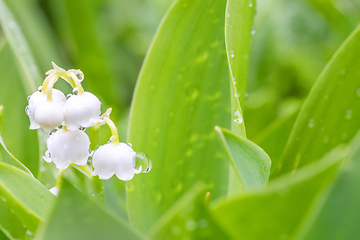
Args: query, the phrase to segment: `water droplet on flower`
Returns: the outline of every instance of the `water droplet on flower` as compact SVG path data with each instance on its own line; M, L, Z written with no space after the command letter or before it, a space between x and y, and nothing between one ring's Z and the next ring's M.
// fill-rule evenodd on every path
M353 110L349 109L346 111L346 116L344 117L348 120L350 120L352 117L352 111Z
M86 127L79 127L79 130L84 131L86 130Z
M137 171L141 171L142 173L146 173L150 171L152 168L152 163L151 161L145 153L137 153L136 156L134 163L134 167Z
M40 86L39 88L38 86L38 91L41 92L42 90L42 86Z
M75 87L72 91L73 94L76 95L78 94L78 90L79 91L77 87Z
M79 82L82 82L84 80L84 76L79 73L77 74L76 75L77 79L78 77Z
M314 119L309 119L308 126L311 128L313 128L315 123L314 124Z
M26 106L25 111L28 116L30 115L30 111L29 106Z
M67 94L66 99L69 99L72 95L73 94Z
M100 117L99 123L102 124L106 123L105 122L105 117L101 116L103 117Z
M91 157L94 155L95 151L94 150L90 152L89 155Z
M110 138L110 142L111 142L116 139L116 136L112 135Z
M131 143L127 143L128 146L132 148L132 144Z

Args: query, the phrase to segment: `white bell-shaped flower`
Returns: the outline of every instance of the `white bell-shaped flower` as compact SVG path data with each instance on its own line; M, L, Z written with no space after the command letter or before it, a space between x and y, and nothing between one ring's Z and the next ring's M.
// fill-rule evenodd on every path
M62 170L67 168L71 162L77 165L86 165L89 155L89 151L90 143L88 135L84 132L80 130L72 131L64 131L63 129L59 129L48 138L47 143L48 150L45 154L44 160L48 162L54 162L58 169Z
M28 99L29 103L27 107L26 108L26 112L29 117L30 121L30 129L36 129L41 127L42 126L35 118L35 114L38 107L40 105L47 102L47 95L42 92L38 91L37 91L31 95ZM65 95L60 91L56 89L52 89L52 95L53 103L57 103L61 105L65 103L66 99ZM46 112L42 111L38 113L40 121L44 120L47 116L52 119L51 120L51 121L56 120L54 119L56 118L51 116L52 113L48 113L46 116ZM59 113L63 114L63 109L56 114L58 118L62 118L63 120L63 116L59 117ZM41 108L46 111L46 108L50 106L47 104ZM57 123L58 122L55 123L56 126L52 128L45 130L50 130L58 126L63 122L61 120L60 124L56 125ZM59 110L58 106L59 105L55 104L52 106L55 106L56 110ZM46 125L49 125L48 122L45 121Z
M96 96L89 92L84 92L83 94L75 95L71 96L67 101L65 105L64 111L64 115L65 125L69 131L73 131L78 129L81 127L89 127L93 126L99 122L100 118L101 110L100 111L101 103Z
M142 171L135 169L135 165L136 153L131 147L124 143L112 144L114 143L109 143L99 147L95 152L93 156L93 164L94 170L91 174L94 176L98 175L100 179L107 179L111 178L114 174L121 180L126 181L131 180L134 176L134 174L138 174Z
M44 130L49 131L56 128L57 127L63 123L64 119L63 108L63 104L56 102L50 101L52 102L46 101L40 104L39 104L35 111L35 115L34 118L37 124L39 124Z

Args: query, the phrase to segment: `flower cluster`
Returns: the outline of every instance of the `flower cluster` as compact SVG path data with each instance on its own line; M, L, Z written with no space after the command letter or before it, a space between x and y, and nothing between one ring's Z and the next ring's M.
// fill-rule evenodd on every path
M95 95L89 92L85 92L81 84L84 76L81 70L70 69L66 71L53 63L53 68L47 72L47 76L39 90L28 97L29 104L26 108L26 112L30 120L30 129L35 129L42 128L47 131L50 131L50 135L47 141L47 150L45 154L44 160L48 162L53 162L59 170L64 170L70 165L87 165L90 155L90 140L85 131L86 128L95 127L97 128L102 125L107 124L110 128L112 135L109 143L103 145L96 149L92 157L92 162L93 170L90 175L97 176L101 179L110 179L114 174L120 179L125 181L133 179L135 173L136 174L149 171L151 167L141 154L138 154L127 144L119 142L117 128L110 118L111 109L109 109L101 116L101 103ZM69 94L67 97L59 90L53 88L54 84L60 78L69 83L73 89L73 94ZM142 168L146 165L146 169Z

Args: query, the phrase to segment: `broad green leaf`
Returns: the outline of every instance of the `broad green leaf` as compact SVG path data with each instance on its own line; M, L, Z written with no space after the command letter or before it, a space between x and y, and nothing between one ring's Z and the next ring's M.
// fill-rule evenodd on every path
M271 176L273 178L282 174L290 172L303 166L314 162L319 159L330 150L341 143L347 143L355 134L360 125L359 119L360 115L360 83L354 79L360 79L360 58L358 57L360 53L360 26L347 39L324 69L316 83L309 94L299 114L286 147L278 164L275 166Z
M0 197L0 231L2 231L8 238L13 239L23 239L25 235L26 231L26 229L23 225L23 224L17 217L11 208L8 206L6 198ZM4 239L1 236L0 237L0 239Z
M291 131L294 125L298 112L298 110L285 117L276 119L266 128L262 130L260 134L253 139L254 143L258 144L262 148L263 148L270 158L273 166L277 164L276 163L280 158L283 151L285 147Z
M250 42L255 10L255 0L228 0L227 2L225 20L225 38L228 61L230 71L231 103L231 109L233 114L232 131L240 135L245 136L245 128L242 113L241 106L244 103L248 71L248 61L250 50Z
M50 239L54 240L73 239L105 239L109 240L114 239L125 239L129 240L134 239L145 239L132 229L124 222L117 218L113 215L94 202L81 192L64 178L62 181L62 185L56 201L46 223L39 228L37 235L37 239Z
M355 143L357 146L352 156L341 169L340 173L336 180L319 205L319 210L314 213L312 218L306 226L304 232L308 231L304 239L325 239L329 240L336 239L357 239L360 233L358 225L360 221L360 205L359 207L360 197L359 185L360 179L360 147L359 149L360 139L358 135ZM303 237L303 234L298 235Z
M346 156L347 152L341 148L334 151L323 160L318 162L310 167L305 167L294 174L287 174L269 183L268 188L263 191L255 192L251 194L243 194L225 201L219 202L213 206L213 211L215 218L224 229L231 235L232 239L245 239L249 240L266 239L273 240L284 239L290 239L304 219L311 210L318 197L333 178L339 166L339 162Z
M37 1L19 0L3 0L12 14L14 19L18 24L36 62L42 77L43 75L51 66L51 62L54 61L62 67L64 62L60 52L60 46L52 30L49 22ZM42 79L34 79L38 81Z
M4 141L1 135L1 130L0 133L0 152L2 156L2 161L6 163L14 166L33 176L33 175L29 169L17 159L13 156L13 154L9 151L5 145Z
M153 168L149 173L136 176L133 180L127 183L130 222L137 228L146 231L162 214L166 212L177 199L193 186L194 182L201 181L206 184L214 199L226 193L228 165L228 161L214 130L214 125L229 128L231 122L228 70L224 39L224 16L226 0L195 1L189 0L177 0L173 5L165 17L158 31L145 61L139 77L131 110L128 142L132 143L135 151L147 153L153 162Z
M267 154L258 146L249 140L233 133L228 130L217 127L215 128L228 154L229 161L236 177L229 181L229 186L228 190L229 194L232 194L245 191L264 188L267 184L269 178L271 165L271 161Z
M230 239L221 227L220 227L209 213L207 208L206 199L206 193L202 184L198 183L174 204L159 220L150 231L149 236L150 234L151 239L157 240L166 239L198 239L196 240L205 239Z
M36 91L37 87L40 83L41 76L28 44L18 24L7 6L3 0L0 0L0 24L5 35L8 40L13 51L20 66L23 71L25 77L24 81L25 93L29 94Z
M1 132L1 136L9 151L29 169L33 172L36 177L39 168L37 135L37 131L30 131L29 128L30 123L28 117L25 112L25 108L27 104L27 96L22 85L22 79L18 72L17 64L10 47L8 43L0 50L0 71L3 75L0 79L0 105L3 105L3 126ZM16 166L21 168L21 165L15 163L13 158L5 158ZM5 156L9 155L4 152Z
M39 222L44 220L50 204L55 197L39 182L34 178L22 171L10 165L4 163L0 163L0 195L2 199L6 199L10 208L14 211L15 214L28 229L33 232L35 231Z

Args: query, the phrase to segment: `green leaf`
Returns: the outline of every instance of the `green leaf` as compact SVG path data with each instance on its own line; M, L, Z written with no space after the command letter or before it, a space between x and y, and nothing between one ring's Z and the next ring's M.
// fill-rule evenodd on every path
M21 29L22 34L28 45L32 55L36 62L40 73L41 71L41 76L45 76L42 73L47 71L51 66L51 62L54 61L61 66L64 61L60 51L60 44L56 40L55 35L51 28L50 23L46 17L41 6L39 5L37 1L17 0L3 0L6 5ZM39 83L41 79L35 79Z
M360 27L358 27L348 38L339 49L322 72L303 105L295 124L286 147L278 164L275 166L271 176L273 178L282 174L293 171L305 165L315 162L337 145L349 142L355 134L360 125L359 119L360 115L360 86L359 82L353 79L360 79L360 57Z
M220 137L225 148L227 150L229 161L236 177L235 179L229 180L229 188L228 190L229 194L238 193L238 192L251 190L264 188L267 184L269 178L271 165L271 161L267 154L258 146L252 142L225 129L218 127L214 127Z
M305 167L294 174L287 174L269 183L268 188L263 191L256 192L251 194L243 194L225 201L221 201L213 206L213 211L215 218L224 229L226 229L233 239L246 239L250 240L265 239L273 240L284 239L292 239L291 237L296 231L311 210L319 195L324 191L324 189L334 177L340 162L347 153L342 147L327 155L324 160L318 162L310 167Z
M9 151L5 145L5 144L1 135L1 130L0 132L0 143L1 147L0 148L0 152L2 156L2 161L6 163L14 166L22 170L32 176L34 176L33 175L29 169L17 159L13 156L11 152Z
M130 222L137 228L146 231L164 213L168 210L175 201L193 186L194 182L201 181L205 183L214 199L226 193L228 165L225 152L216 136L214 129L215 125L230 128L230 104L228 72L224 40L224 15L226 2L222 0L196 1L188 0L177 0L172 6L159 29L142 68L137 85L131 111L128 140L136 151L146 153L153 161L153 169L148 173L137 176L131 181L127 183Z
M198 183L174 204L161 218L154 226L149 233L152 239L160 240L163 239L198 239L196 240L205 239L230 239L224 231L224 230L220 228L208 211L205 201L206 195L203 184Z
M256 144L263 148L270 158L273 166L277 164L276 163L280 158L283 151L285 147L291 131L294 125L294 123L298 114L298 111L296 111L285 117L275 119L269 126L262 130L260 134L256 136L253 140Z
M360 223L360 205L359 207L360 197L359 185L360 179L360 139L358 134L352 146L354 152L349 161L344 164L338 177L319 205L319 210L314 213L312 218L307 225L304 231L308 230L307 234L305 234L305 238L310 240L314 239L355 239L360 235L360 230L357 223ZM358 145L355 149L353 145Z
M62 181L62 185L58 197L46 223L39 228L37 235L37 239L50 239L54 240L73 239L129 239L145 239L123 222L91 200L77 189L69 182L64 178Z
M7 6L3 0L0 0L0 23L6 37L7 38L19 64L20 65L25 77L24 79L25 93L29 94L36 91L37 87L40 83L41 76L28 44L18 24Z
M22 79L18 72L17 64L10 47L8 43L0 50L0 71L3 75L0 79L0 104L4 105L3 112L3 126L0 134L6 144L7 149L30 170L36 177L39 167L37 132L29 130L29 119L25 112L25 107L27 103L27 96L21 84ZM15 160L6 153L6 151L2 151L5 157L3 160L26 171L27 171L21 164L17 164ZM0 146L0 150L4 147Z
M13 239L22 239L25 235L26 229L21 222L14 213L12 209L8 206L7 201L6 199L1 197L0 200L0 231L2 231L8 238ZM0 239L4 239L1 236L0 237Z
M54 197L43 185L34 178L22 171L10 165L4 163L0 163L0 196L8 202L10 208L12 208L15 214L30 231L34 232L36 229L39 222L44 220L50 204Z
M230 71L231 87L231 107L233 115L232 131L242 136L245 136L245 128L241 109L241 105L244 103L248 71L248 62L250 50L250 42L255 10L255 0L228 0L226 8L225 25L225 38L228 61Z

